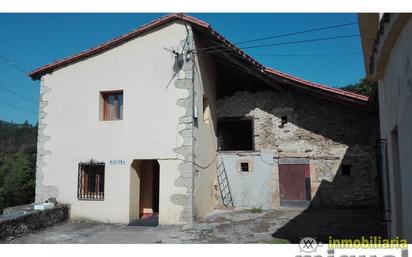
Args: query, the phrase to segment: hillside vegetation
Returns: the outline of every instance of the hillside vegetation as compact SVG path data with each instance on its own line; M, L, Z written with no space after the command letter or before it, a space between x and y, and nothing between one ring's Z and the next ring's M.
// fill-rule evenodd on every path
M7 207L31 203L34 201L35 179L36 157L37 126L33 126L27 123L19 124L11 123L0 121L0 215L3 209Z
M372 96L374 89L374 87L370 81L369 83L366 79L362 79L357 83L351 84L341 88L341 89L352 92L360 94L367 96Z

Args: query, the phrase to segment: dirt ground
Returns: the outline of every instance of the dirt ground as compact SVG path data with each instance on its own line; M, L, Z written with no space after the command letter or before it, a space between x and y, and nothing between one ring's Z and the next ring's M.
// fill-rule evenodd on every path
M155 227L141 226L131 226L120 224L112 224L70 221L5 242L14 244L27 243L102 243L108 244L115 243L278 243L297 242L305 236L313 236L325 242L330 234L335 237L348 238L372 235L378 235L385 236L384 227L380 222L375 210L322 210L304 211L296 209L284 209L280 210L215 210L190 228L177 226L159 226Z

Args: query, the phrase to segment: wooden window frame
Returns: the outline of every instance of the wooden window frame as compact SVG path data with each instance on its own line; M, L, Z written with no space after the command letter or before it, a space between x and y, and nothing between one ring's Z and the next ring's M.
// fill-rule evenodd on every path
M77 196L78 200L87 200L102 201L104 200L105 176L105 162L97 162L91 161L89 162L82 162L78 164L78 183ZM91 184L94 184L94 190L89 188ZM89 181L94 175L94 182ZM86 170L87 168L90 169L88 172Z
M102 101L101 108L101 120L106 121L110 121L123 120L123 116L124 96L123 90L115 90L113 91L104 91L100 92L101 100ZM108 113L108 109L110 108L108 102L108 97L111 97L109 96L114 96L114 100L113 109L114 107L113 113L115 114L112 118ZM119 98L120 94L122 98L121 105L119 102Z

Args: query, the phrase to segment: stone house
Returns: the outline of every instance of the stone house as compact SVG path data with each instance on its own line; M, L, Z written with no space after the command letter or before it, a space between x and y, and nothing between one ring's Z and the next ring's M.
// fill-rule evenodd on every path
M372 14L359 14L359 20L365 64L369 80L375 82L379 97L380 143L381 168L383 172L383 194L385 214L385 219L388 223L388 230L391 237L400 236L412 241L412 222L409 218L412 214L412 193L410 185L412 178L411 172L412 166L412 69L411 63L412 59L412 13Z
M236 47L206 23L186 15L171 14L96 47L42 67L30 73L31 79L40 80L41 88L36 186L36 201L44 201L51 197L71 205L71 218L85 218L108 222L126 223L158 214L160 224L191 224L198 218L219 207L260 208L304 207L308 206L333 208L376 207L379 201L377 180L376 143L378 136L378 121L368 97L314 83L265 67Z

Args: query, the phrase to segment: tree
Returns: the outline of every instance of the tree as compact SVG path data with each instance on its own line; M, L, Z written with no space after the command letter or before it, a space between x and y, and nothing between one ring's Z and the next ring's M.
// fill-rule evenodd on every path
M365 79L361 79L358 83L348 85L341 88L341 89L352 92L368 96L371 96L374 90L374 88L373 84Z
M37 126L33 126L27 123L21 124L17 124L0 121L0 214L5 207L32 203L34 200L35 178L36 156Z
M31 203L34 201L35 177L35 168L31 160L33 160L33 154L35 157L35 151L30 150L27 152L19 152L14 155L13 158L8 158L5 163L0 169L1 178L0 179L2 185L3 185L0 191L0 201L2 201L2 205L0 208Z

